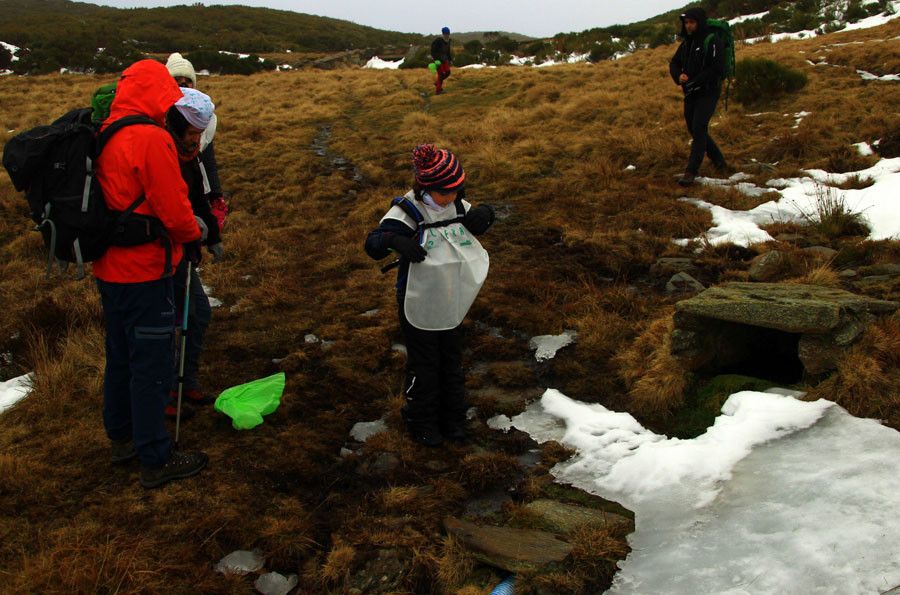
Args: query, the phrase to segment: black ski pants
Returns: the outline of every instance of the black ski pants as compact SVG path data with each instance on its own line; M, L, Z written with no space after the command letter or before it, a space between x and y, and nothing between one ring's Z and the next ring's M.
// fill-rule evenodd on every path
M453 427L464 424L467 408L464 385L464 374L462 366L462 335L460 327L444 331L427 331L416 328L406 319L401 300L399 310L401 328L405 338L407 354L406 378L404 384L405 404L401 413L409 427L424 426Z
M724 156L708 132L709 123L715 111L720 94L718 90L704 92L696 92L685 97L684 104L684 115L687 126L692 138L691 151L686 171L696 175L699 171L704 155L707 155L714 164L724 163Z

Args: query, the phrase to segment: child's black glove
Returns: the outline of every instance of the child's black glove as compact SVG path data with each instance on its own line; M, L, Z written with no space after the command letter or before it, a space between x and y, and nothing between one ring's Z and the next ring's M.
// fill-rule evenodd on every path
M427 251L413 238L400 235L394 235L390 241L390 247L403 257L413 263L418 263L423 261L427 255Z
M485 233L491 226L494 222L495 216L494 208L487 204L482 204L478 206L470 209L463 218L462 223L472 234L479 235Z

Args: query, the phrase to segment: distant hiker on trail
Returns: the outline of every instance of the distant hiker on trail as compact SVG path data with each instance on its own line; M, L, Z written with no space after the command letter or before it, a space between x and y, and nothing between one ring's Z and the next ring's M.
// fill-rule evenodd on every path
M451 48L450 29L446 26L442 28L442 33L441 37L436 38L432 43L430 52L433 60L437 63L435 86L435 94L441 94L443 91L443 81L450 76L451 72L452 56Z
M104 379L104 424L112 445L112 462L124 462L137 456L141 463L140 484L147 488L194 475L204 468L209 460L205 453L176 451L164 423L164 411L174 379L175 323L172 264L182 261L182 245L201 239L201 228L191 210L186 187L179 170L178 155L171 136L164 127L167 112L183 95L163 65L153 60L141 60L122 73L105 127L125 116L141 115L151 118L156 124L131 125L112 136L99 158L97 177L110 210L121 211L134 207L134 217L141 216L148 226L154 221L165 233L155 241L132 246L112 246L94 263L93 272L100 292L106 327L106 363Z
M399 257L397 291L400 324L405 338L407 353L406 378L404 383L405 403L402 412L408 430L415 442L432 447L440 446L445 440L462 441L466 439L466 404L462 363L461 323L487 276L489 261L487 253L474 236L484 234L494 222L494 209L488 205L473 207L464 198L465 173L456 156L449 151L436 149L433 145L420 145L413 152L415 179L413 189L404 196L393 199L391 208L365 241L365 251L377 261L394 251Z
M204 189L213 212L219 220L223 221L228 212L228 207L221 187L214 147L213 140L217 127L218 119L214 112L211 121L204 131L201 142L200 163L203 179ZM181 88L195 88L197 80L193 65L179 53L172 53L165 64L169 72Z
M724 50L721 42L716 35L710 36L705 11L700 8L690 8L680 16L682 27L680 34L683 40L670 62L670 73L675 83L684 90L684 117L692 139L691 151L685 173L677 182L684 187L694 183L704 156L708 156L717 170L724 170L727 166L724 156L708 133L709 122L714 112L721 93L722 80L724 76Z
M223 257L224 251L221 236L221 224L211 209L209 194L205 191L203 171L198 155L203 149L203 134L213 119L215 106L207 95L195 89L187 87L181 89L183 95L168 112L166 122L177 149L182 176L188 188L188 196L194 215L203 221L208 231L204 243L216 262ZM210 405L214 400L202 394L198 380L199 362L205 333L210 323L212 312L207 294L200 280L196 266L189 267L189 262L198 265L202 255L198 250L189 254L179 263L174 276L175 303L177 320L182 320L187 276L189 268L192 276L191 280L183 382L183 396L186 402L196 405ZM175 418L177 414L176 402L178 388L173 386L170 402L166 406L165 413L167 417ZM189 409L181 412L182 420L193 416Z

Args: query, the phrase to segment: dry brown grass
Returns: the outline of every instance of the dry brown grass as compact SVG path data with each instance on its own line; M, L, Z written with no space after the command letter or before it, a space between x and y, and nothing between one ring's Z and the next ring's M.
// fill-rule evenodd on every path
M671 354L671 335L674 325L672 314L669 312L650 323L646 330L628 347L623 350L617 357L620 367L619 372L627 386L634 410L644 415L653 417L666 416L683 403L685 389L687 385L686 373Z
M211 467L198 477L148 494L136 485L137 467L111 468L101 421L102 323L92 283L43 278L42 246L6 176L0 178L0 351L14 354L10 372L37 371L34 394L0 418L0 509L17 511L0 519L0 568L12 592L247 592L251 581L216 575L211 566L231 550L261 547L277 570L301 572L303 593L337 591L366 554L389 543L416 552L405 588L423 593L440 583L445 545L436 537L444 514L459 514L467 496L514 467L495 440L517 454L517 438L477 434L486 456L461 447L425 453L402 433L399 415L403 357L390 349L399 338L392 284L360 249L366 233L410 182L409 150L418 142L433 141L453 148L467 169L470 200L494 203L505 216L483 242L491 254L491 275L469 318L467 365L485 364L479 381L516 390L551 385L577 397L656 417L679 404L685 381L667 354L671 302L647 281L648 268L662 255L675 255L670 238L695 236L710 224L709 214L677 200L684 193L672 184L688 154L680 98L665 69L672 48L660 47L617 62L554 68L456 71L443 96L432 97L426 72L306 71L200 79L218 106L220 125L216 146L224 187L232 193L232 213L225 231L226 261L203 265L202 279L225 304L215 310L201 376L209 393L283 369L289 379L281 408L253 432L237 432L209 409L184 426L185 447L203 447L211 455ZM898 85L863 82L853 68L897 73L887 39L898 36L897 22L883 28L796 42L740 48L741 56L765 56L805 70L811 79L806 89L754 117L735 103L714 118L713 132L732 164L765 178L795 175L801 168L859 165L845 149L850 143L881 138L900 98ZM896 384L896 321L878 326L837 374L815 389L863 414L882 415L897 428L891 390ZM0 140L82 105L105 77L54 76L0 79ZM526 337L577 327L582 339L543 369L528 364ZM836 268L897 260L897 242L842 244ZM713 282L745 274L747 254L728 247L696 256ZM352 424L386 414L390 430L371 439L357 456L338 458ZM364 178L360 183L309 148L323 126L330 126L329 154L348 157ZM576 592L588 583L568 567L542 579L550 592ZM387 478L357 473L382 452L400 461ZM819 51L851 68L811 68L804 59ZM526 476L522 497L536 497L546 479ZM795 274L830 282L829 273L802 267ZM749 169L752 160L778 162L774 171ZM743 197L724 191L721 199L744 208ZM790 112L812 111L797 130ZM489 338L484 325L504 330L506 339ZM332 343L305 344L308 332ZM864 44L823 49L832 42ZM721 193L704 188L715 203Z
M900 379L900 316L896 315L883 319L868 329L860 342L853 346L847 356L839 360L836 373L809 391L809 398L823 398L837 402L854 415L879 419L895 429L900 424L900 393L896 388Z

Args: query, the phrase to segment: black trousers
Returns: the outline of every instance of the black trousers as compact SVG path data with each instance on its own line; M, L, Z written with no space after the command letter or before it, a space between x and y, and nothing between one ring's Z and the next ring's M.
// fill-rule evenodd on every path
M686 170L696 175L699 171L704 155L708 156L713 163L724 163L724 157L719 148L708 133L709 122L715 111L720 93L719 91L710 91L706 92L699 92L686 96L684 102L684 116L689 131L692 137L691 152Z
M460 327L444 331L425 331L412 326L406 318L401 300L399 311L399 319L406 343L407 354L406 378L404 383L405 403L402 413L408 426L438 425L444 427L465 424L467 406L465 397L464 376L462 365L462 339Z

